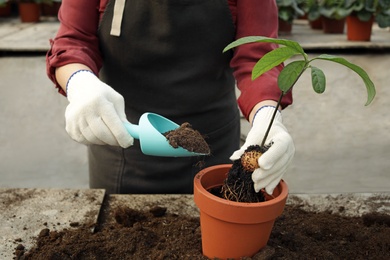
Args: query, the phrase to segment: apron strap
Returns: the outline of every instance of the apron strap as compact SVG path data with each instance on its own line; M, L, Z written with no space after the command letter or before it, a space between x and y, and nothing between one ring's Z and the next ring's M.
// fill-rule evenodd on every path
M121 26L124 10L126 0L115 0L114 8L113 13L113 17L111 27L110 35L115 36L120 36L121 32Z

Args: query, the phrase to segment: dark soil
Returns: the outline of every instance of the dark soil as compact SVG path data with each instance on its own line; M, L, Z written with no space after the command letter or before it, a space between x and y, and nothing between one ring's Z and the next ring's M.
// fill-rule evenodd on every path
M95 228L95 233L91 232L91 226L77 226L61 231L51 231L44 228L36 239L36 246L28 252L21 243L15 250L15 259L121 259L206 259L201 252L201 236L198 218L170 214L166 209L157 206L146 212L136 211L125 207L113 209L112 213L115 221L111 223L104 223ZM297 206L286 206L284 212L276 221L267 247L251 258L242 259L383 259L389 259L390 245L390 215L368 214L361 217L344 217L326 212L317 213L304 211Z
M202 135L196 130L194 130L190 124L186 122L182 124L179 128L167 132L162 134L168 139L170 145L175 148L181 147L191 152L199 153L204 154L210 154L210 149L207 143Z

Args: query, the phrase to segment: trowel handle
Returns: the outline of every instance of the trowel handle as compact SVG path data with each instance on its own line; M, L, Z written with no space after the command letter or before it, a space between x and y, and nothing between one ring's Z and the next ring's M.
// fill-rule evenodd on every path
M139 139L139 126L137 125L132 124L128 122L125 122L124 125L129 134L134 138Z

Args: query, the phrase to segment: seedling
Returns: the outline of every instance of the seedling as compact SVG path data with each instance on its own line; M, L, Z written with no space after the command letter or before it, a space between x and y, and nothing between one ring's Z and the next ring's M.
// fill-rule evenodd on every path
M244 44L257 43L274 43L282 46L271 51L264 55L254 66L252 72L252 80L256 79L269 70L281 64L294 56L301 56L303 59L294 61L286 65L279 74L277 81L281 94L278 101L264 137L259 147L265 147L265 142L267 138L283 96L290 91L302 75L307 69L311 69L311 80L313 89L316 93L320 94L324 92L326 87L326 80L324 72L320 69L311 65L314 60L323 60L337 63L343 65L357 73L364 82L367 92L367 97L366 106L370 104L374 98L376 93L375 86L366 72L360 67L352 63L341 57L327 54L322 54L311 59L307 55L299 43L291 40L270 38L261 36L247 36L239 39L229 44L223 51L224 52ZM253 162L253 165L245 166L245 169L250 169L253 173L253 169L258 168L257 160L262 153L257 153L257 159L254 159L252 154L245 155L245 152L241 161L249 162Z
M352 63L341 57L331 55L323 54L313 58L310 60L299 43L291 40L281 39L277 39L259 36L249 36L238 39L227 46L223 51L225 52L240 45L258 42L276 43L284 46L273 50L263 56L255 65L252 71L252 80L256 79L266 72L284 62L290 58L297 55L301 55L303 59L291 62L283 68L277 80L278 86L281 91L280 97L271 121L262 142L261 146L263 147L268 134L283 96L288 93L306 70L307 69L311 69L311 80L313 89L316 93L320 94L325 91L326 83L325 73L320 69L310 64L316 60L324 60L338 63L347 67L357 73L362 78L367 90L367 97L366 106L370 104L374 98L376 93L375 86L366 72L360 67Z

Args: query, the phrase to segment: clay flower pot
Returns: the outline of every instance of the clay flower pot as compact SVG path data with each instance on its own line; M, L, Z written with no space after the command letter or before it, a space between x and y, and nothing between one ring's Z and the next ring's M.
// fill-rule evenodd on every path
M22 23L40 22L40 15L41 14L40 5L34 2L30 3L31 2L20 2L18 5L18 9L20 18Z
M0 3L0 17L7 17L11 15L11 6L10 2L7 2L2 5Z
M213 188L221 187L232 164L224 164L206 168L199 172L194 179L194 200L200 211L200 220L202 239L202 247L203 255L209 258L226 259L238 259L242 257L251 257L265 247L267 243L273 227L275 219L282 214L285 205L288 193L288 188L285 182L281 181L274 191L273 197L264 202L256 203L244 203L229 201L212 194L208 191Z
M292 23L290 23L287 21L285 21L279 18L278 21L278 33L281 35L290 35L292 32Z
M43 16L56 17L58 16L58 12L60 8L61 4L61 2L52 2L50 3L42 3L41 8L41 13Z
M322 22L323 32L327 34L342 34L344 33L345 23L346 18L340 19L333 19L325 17L322 17Z
M317 30L321 30L323 29L322 18L322 17L317 18L319 19L313 20L309 20L309 24L311 29Z
M371 17L371 19L367 21L361 21L357 16L351 15L349 16L348 16L346 21L347 23L347 39L350 41L370 41L371 39L372 25L373 25L374 17Z

